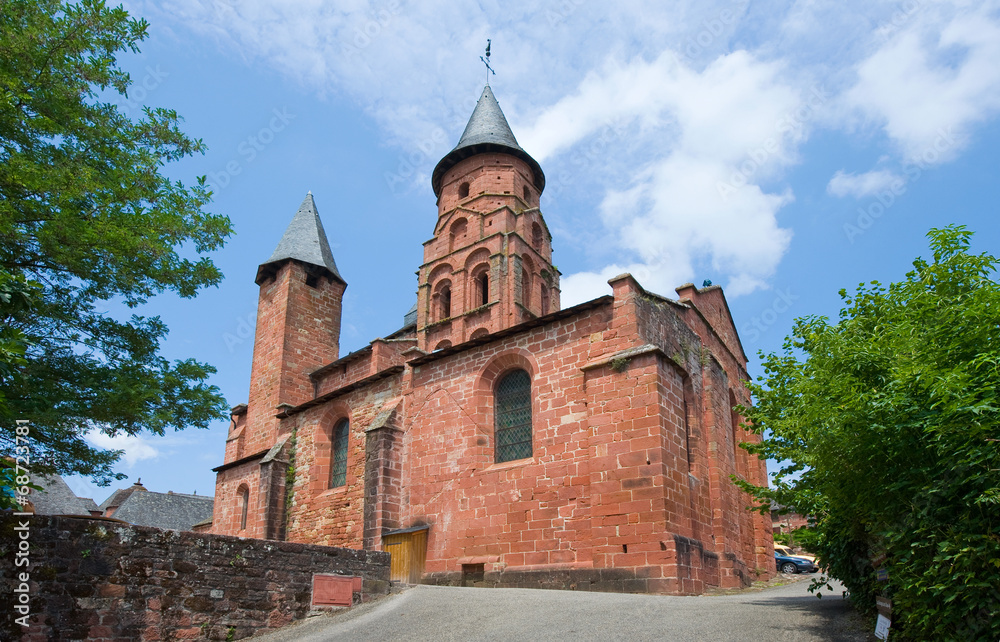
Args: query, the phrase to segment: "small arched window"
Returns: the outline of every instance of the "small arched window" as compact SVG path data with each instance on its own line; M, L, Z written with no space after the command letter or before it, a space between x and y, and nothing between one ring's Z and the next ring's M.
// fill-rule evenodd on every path
M470 186L468 182L462 182L459 187L459 198L465 198L469 196L470 190Z
M543 316L549 314L550 303L550 299L549 290L547 286L543 284L541 287L541 313Z
M531 193L528 187L524 185L523 190L523 199L526 203L530 204L530 199Z
M237 492L239 497L241 514L240 525L240 530L245 530L247 525L249 497L249 489L245 486L241 486Z
M531 239L532 247L537 251L541 251L543 238L542 229L540 225L537 222L532 224L532 241Z
M495 461L499 463L532 457L532 418L531 377L525 370L518 369L510 372L502 377L496 387L494 395L495 435Z
M334 488L346 485L347 454L348 450L349 434L349 419L343 418L335 425L332 436L331 476L330 487Z
M485 305L489 303L489 272L484 271L476 278L478 305Z
M531 296L533 263L526 256L522 262L520 279L521 281L521 304L526 308L530 308L531 302Z
M439 313L442 320L451 317L451 291L450 286L446 286L441 289L439 300L440 309Z

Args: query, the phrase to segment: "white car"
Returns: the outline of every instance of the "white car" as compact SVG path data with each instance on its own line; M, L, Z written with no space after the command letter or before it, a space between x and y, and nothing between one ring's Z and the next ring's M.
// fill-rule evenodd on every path
M787 546L775 543L774 548L775 552L785 556L802 558L814 563L816 562L816 557L812 555L795 553Z

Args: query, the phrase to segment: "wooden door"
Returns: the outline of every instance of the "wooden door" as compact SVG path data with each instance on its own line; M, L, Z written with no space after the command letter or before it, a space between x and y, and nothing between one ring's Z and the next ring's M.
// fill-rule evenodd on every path
M413 584L419 583L424 571L426 557L427 529L423 528L418 530L409 530L383 535L382 542L383 550L391 554L390 571L390 580Z

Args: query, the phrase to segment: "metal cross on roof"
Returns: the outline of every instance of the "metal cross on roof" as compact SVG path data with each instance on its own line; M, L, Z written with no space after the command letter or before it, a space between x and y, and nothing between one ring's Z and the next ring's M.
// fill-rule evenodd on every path
M491 39L488 39L486 48L485 53L485 58L482 56L480 56L481 61L483 62L487 69L486 76L486 84L489 85L489 78L491 71L495 76L495 72L489 64L489 60L491 52Z

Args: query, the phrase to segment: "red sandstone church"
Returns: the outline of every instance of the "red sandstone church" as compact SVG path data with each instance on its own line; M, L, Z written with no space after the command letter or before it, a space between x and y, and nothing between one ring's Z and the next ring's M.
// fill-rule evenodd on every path
M721 288L682 285L675 300L648 292L627 273L610 280L614 294L561 310L559 272L552 264L551 237L539 208L546 179L539 164L519 145L487 85L457 146L437 164L431 178L438 211L418 275L417 303L400 330L344 357L339 354L342 297L347 285L338 270L311 194L305 199L271 257L258 270L259 299L249 402L233 408L224 464L218 467L212 533L392 551L394 578L421 582L697 594L712 586L735 587L774 573L769 520L745 509L752 501L729 480L732 474L759 485L766 479L765 464L736 446L756 437L741 430L735 404L748 404L746 358Z

